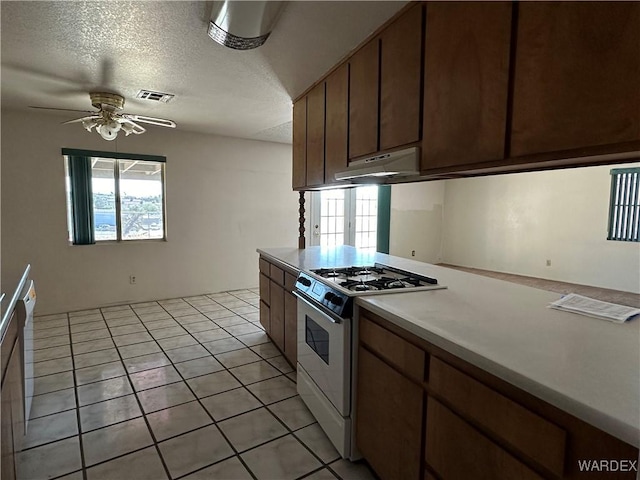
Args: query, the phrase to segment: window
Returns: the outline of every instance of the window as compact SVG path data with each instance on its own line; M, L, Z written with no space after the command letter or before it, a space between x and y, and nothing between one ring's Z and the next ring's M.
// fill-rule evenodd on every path
M608 240L631 241L636 242L640 242L640 168L611 169L611 187L608 230Z
M358 248L366 248L375 250L377 245L378 186L368 186L366 187L360 187L355 189L356 195L355 210L355 234L354 245Z
M379 234L378 230L380 222L378 200L379 190L389 187L380 187L376 185L344 189L323 190L319 192L314 192L311 197L310 216L313 228L310 244L331 247L347 244L363 249L382 251L388 250L388 246L378 245ZM384 220L388 223L388 214ZM385 229L388 237L388 225ZM385 197L389 196L387 191Z
M74 244L92 244L102 241L115 241L165 239L164 172L165 158L152 156L106 152L98 152L62 149L65 160L69 240Z
M320 192L320 228L319 232L320 238L320 245L325 247L339 246L344 244L345 230L345 190L341 189L325 190Z

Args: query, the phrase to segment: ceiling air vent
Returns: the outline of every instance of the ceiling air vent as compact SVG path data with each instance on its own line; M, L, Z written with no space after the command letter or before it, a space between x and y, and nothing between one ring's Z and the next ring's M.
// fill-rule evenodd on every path
M174 98L174 95L165 93L146 90L140 90L136 96L138 98L165 103L167 103Z

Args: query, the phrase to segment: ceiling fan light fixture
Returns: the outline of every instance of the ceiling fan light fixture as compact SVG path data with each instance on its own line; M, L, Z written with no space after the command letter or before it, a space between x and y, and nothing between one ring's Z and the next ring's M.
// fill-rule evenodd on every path
M61 122L65 124L81 123L83 127L90 133L94 129L104 140L111 141L116 139L119 132L124 130L126 137L132 133L137 135L145 133L146 129L137 123L139 122L162 127L176 128L176 122L167 119L117 112L124 104L124 98L120 95L108 93L95 92L90 94L93 105L99 110L95 112L86 111L92 115ZM70 110L68 109L54 109L55 110ZM36 108L46 108L44 107L33 107Z
M110 141L114 140L117 136L121 128L121 124L113 119L109 119L106 123L99 125L96 129L103 139Z
M82 125L87 131L91 132L93 128L97 125L96 121L93 119L87 119L83 121L82 120Z

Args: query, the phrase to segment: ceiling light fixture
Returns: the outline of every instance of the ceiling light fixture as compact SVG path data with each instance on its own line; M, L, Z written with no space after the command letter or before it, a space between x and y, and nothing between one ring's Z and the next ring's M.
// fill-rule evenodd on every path
M246 50L256 48L264 44L269 36L286 2L273 0L263 1L244 1L224 0L222 1L214 1L208 33L209 37L221 45L238 50Z
M99 110L95 112L92 115L65 122L63 124L76 123L81 123L84 128L90 132L94 129L104 140L111 141L117 138L119 132L123 131L127 137L132 133L137 135L143 133L147 130L136 122L140 122L163 127L175 128L176 124L172 120L124 113L120 113L116 110L121 110L124 106L124 99L121 95L102 92L90 93L92 105Z

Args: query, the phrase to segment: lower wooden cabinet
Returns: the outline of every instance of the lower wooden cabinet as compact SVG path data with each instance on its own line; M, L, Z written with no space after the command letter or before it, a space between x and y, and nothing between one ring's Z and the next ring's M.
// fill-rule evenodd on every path
M291 293L285 290L284 295L284 354L288 361L295 367L297 360L297 298Z
M466 480L470 479L479 480L539 480L543 478L479 432L433 398L429 397L427 401L426 434L426 461L437 473L440 477L449 480Z
M277 347L282 351L284 350L284 289L272 280L270 283L270 328L268 332L269 335Z
M357 448L382 480L527 480L550 479L580 480L586 476L579 468L579 462L589 459L610 459L633 461L638 458L638 449L543 401L408 332L371 312L360 309L359 338L355 416ZM592 477L631 480L636 478L635 472L620 471Z
M261 300L260 303L260 323L264 329L268 333L270 330L270 308L268 304Z
M421 448L422 426L418 419L422 418L424 393L422 387L402 375L361 346L358 351L358 374L356 418L356 436L358 448L381 479L418 479L423 468L421 460Z
M261 256L259 261L260 269L259 279L260 289L260 322L267 334L289 362L295 368L297 360L297 299L293 294L298 272L271 263Z

